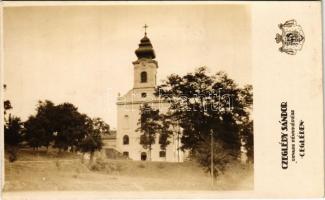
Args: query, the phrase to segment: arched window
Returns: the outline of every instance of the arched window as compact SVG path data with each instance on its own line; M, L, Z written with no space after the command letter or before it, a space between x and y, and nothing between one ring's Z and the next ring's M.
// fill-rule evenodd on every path
M141 71L141 83L146 83L147 81L147 72L143 71L142 73Z
M142 152L141 155L141 160L144 161L147 159L147 155L146 152Z
M128 135L124 135L123 138L123 145L128 145L129 143L129 136Z

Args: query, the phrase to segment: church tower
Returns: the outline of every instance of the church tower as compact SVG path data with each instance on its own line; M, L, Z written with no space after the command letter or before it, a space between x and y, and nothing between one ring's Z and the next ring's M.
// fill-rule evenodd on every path
M156 56L155 57L155 52L152 45L150 40L147 36L146 30L144 36L140 41L139 47L136 49L135 53L138 59L137 60L133 62L134 68L134 84L133 88L154 88L156 85L156 77L158 65L157 61L154 60ZM146 24L145 27L147 27Z
M179 150L179 141L176 141L177 136L173 137L174 139L166 149L161 149L157 135L156 140L152 146L152 150L150 154L151 158L148 158L148 150L143 148L143 147L140 143L140 136L143 134L137 130L139 126L138 124L140 117L140 106L146 103L155 109L159 109L160 113L166 113L169 107L169 103L160 101L154 94L157 83L157 76L158 62L155 60L156 56L151 42L147 35L146 29L148 25L144 25L145 31L144 36L140 41L140 43L135 51L135 53L137 60L132 63L134 67L134 75L133 88L124 95L117 98L117 125L116 146L116 150L122 153L126 157L133 160L145 160L160 161L179 162L183 161L183 157Z

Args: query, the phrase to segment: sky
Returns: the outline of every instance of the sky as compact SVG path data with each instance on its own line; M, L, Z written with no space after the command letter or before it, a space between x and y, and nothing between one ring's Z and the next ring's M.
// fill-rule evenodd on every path
M3 29L4 49L4 83L8 86L3 97L10 100L13 107L12 114L20 117L25 120L34 113L38 101L47 99L57 104L65 102L70 102L77 106L79 111L93 117L102 117L112 128L116 128L116 99L119 93L123 95L133 87L133 67L132 62L137 59L134 52L144 34L143 24L148 24L147 34L153 45L158 63L158 83L170 74L175 73L182 75L192 71L201 66L207 66L210 72L224 71L240 85L251 84L251 33L250 10L248 6L240 5L138 5L113 5L109 6L45 6L23 7L4 7Z

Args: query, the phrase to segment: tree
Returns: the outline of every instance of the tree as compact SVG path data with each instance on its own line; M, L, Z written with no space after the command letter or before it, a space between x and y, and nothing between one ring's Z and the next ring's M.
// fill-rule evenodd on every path
M7 124L5 124L5 130L4 128L5 134L5 144L7 145L14 146L18 146L22 139L22 123L20 118L18 117L10 117Z
M39 101L36 110L37 112L35 116L30 116L24 125L26 134L26 140L30 146L36 149L43 146L48 148L53 142L53 147L58 148L60 153L62 150L66 151L70 148L71 151L74 151L79 144L85 137L89 132L89 125L87 119L88 119L87 115L79 113L77 107L70 103L66 103L55 105L51 101L45 100L47 101Z
M247 152L247 157L248 161L253 162L254 160L254 150L253 145L254 147L253 125L253 121L251 120L247 120L247 121L243 123L241 135L242 135L243 143L245 148Z
M142 134L140 137L140 143L143 147L144 149L148 149L149 151L149 160L151 160L151 156L152 144L156 143L155 142L156 134L161 128L161 125L159 121L160 119L159 111L158 109L154 109L147 104L143 104L140 108L140 117L138 122L139 128L136 129L137 132L141 132Z
M87 119L88 119L87 115L79 113L77 107L70 103L64 103L56 106L55 118L56 118L53 122L55 129L56 134L54 138L54 147L58 148L60 152L61 150L65 151L69 149L73 152L78 145L85 137L89 132L89 127Z
M160 124L159 136L159 140L160 148L164 150L166 150L166 147L170 144L170 140L169 139L173 134L173 129L172 131L173 125L174 125L171 117L167 114L160 114L159 120L161 125Z
M21 120L19 117L11 116L11 114L10 113L8 117L7 115L8 111L12 108L11 104L9 100L5 100L4 103L4 139L5 149L8 154L9 152L9 161L12 162L16 160L17 158L17 152L20 144L22 140L22 132L23 128ZM8 87L4 84L3 86L4 90Z
M89 165L91 166L93 162L93 159L95 151L99 151L101 150L103 146L102 135L110 133L109 132L109 125L104 122L101 118L96 118L92 120L88 117L87 120L88 133L78 145L77 150L83 153L90 153L90 158Z
M203 160L207 160L207 155L211 155L210 148L211 142L208 142L212 132L215 143L213 146L217 145L222 147L222 151L230 158L237 158L240 153L241 139L246 132L244 130L246 126L244 122L249 118L252 102L252 87L248 85L243 88L238 87L238 85L223 72L219 72L214 75L209 75L206 67L201 67L194 72L181 76L173 74L169 76L165 82L157 87L155 94L165 101L170 103L169 111L174 118L178 121L183 130L181 138L182 144L181 149L190 151L191 155L198 159L201 164L211 170L209 164ZM216 163L226 160L221 156ZM214 152L216 156L219 153ZM222 169L222 165L218 165Z
M92 119L92 122L93 130L96 134L105 135L109 134L110 132L110 126L106 123L101 118L97 117L97 118Z
M34 149L34 150L39 148L43 146L48 146L47 143L51 142L51 141L47 136L53 133L47 132L43 125L42 121L37 118L34 116L30 116L26 122L24 123L25 131L25 140L26 140L28 145Z
M237 158L237 154L236 150L232 150L228 149L224 146L225 144L220 140L219 140L213 143L213 161L214 165L213 170L214 177L216 177L224 172L228 164L235 160ZM211 145L210 140L205 140L207 141L200 141L198 147L195 151L195 152L194 156L192 153L192 158L198 161L203 167L207 172L211 172Z
M43 146L48 148L53 140L54 136L55 135L53 135L56 130L56 125L55 121L57 120L56 115L56 108L54 104L50 101L47 100L43 102L39 100L36 110L37 112L35 116L30 116L26 122L24 123L25 131L25 138L28 144L35 149L36 149Z
M8 111L12 109L12 106L10 100L4 100L4 122L7 123L8 123L8 119L7 115ZM5 83L3 86L4 92L7 88L7 86Z
M9 160L12 162L16 160L17 158L17 152L20 144L22 140L22 131L23 129L21 119L17 117L12 117L10 116L8 121L9 122L5 123L4 130L4 136L5 148L9 154Z
M86 115L79 112L77 107L70 103L64 103L56 105L50 101L46 100L47 101L39 101L36 109L37 113L33 116L30 116L24 124L25 128L25 138L29 145L35 149L43 146L48 148L51 144L54 147L59 149L59 152L68 150L73 151L80 151L83 153L91 153L91 161L92 161L95 150L101 150L103 144L101 135L109 133L109 125L104 122L101 118L97 118L91 119Z
M169 139L173 133L172 127L174 125L171 117L167 114L160 114L158 109L154 109L150 106L147 104L143 104L140 108L140 117L138 123L139 127L135 130L142 133L140 137L140 144L142 144L143 148L149 150L149 160L151 160L151 156L152 146L155 142L157 134L159 134L159 141L160 147L162 150L166 150L166 147L170 144L170 140Z
M242 141L246 150L247 150L247 155L248 161L254 162L254 148L253 124L253 120L249 117L251 116L247 115L241 118L241 135ZM243 102L249 113L252 109L253 99L252 89L252 86L250 85L246 85L242 91L243 101Z
M4 103L4 114L6 115L8 110L12 109L12 108L11 104L9 100L5 100Z

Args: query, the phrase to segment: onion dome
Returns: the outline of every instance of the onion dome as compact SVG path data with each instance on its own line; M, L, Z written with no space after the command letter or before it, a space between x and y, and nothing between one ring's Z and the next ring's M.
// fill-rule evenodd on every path
M135 53L138 58L139 59L143 58L154 59L156 57L155 54L153 47L150 40L147 36L147 34L145 31L145 35L140 41L140 43L138 49L136 49ZM145 27L147 27L146 25Z

